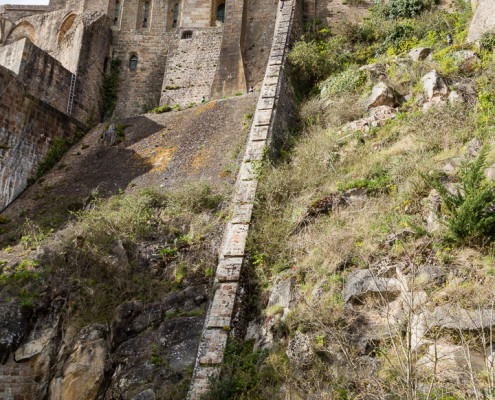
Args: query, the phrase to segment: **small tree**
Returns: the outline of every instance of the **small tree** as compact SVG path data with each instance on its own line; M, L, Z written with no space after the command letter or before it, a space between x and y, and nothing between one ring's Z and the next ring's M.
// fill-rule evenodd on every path
M476 161L463 163L460 174L461 182L455 193L449 191L439 178L431 178L425 175L421 175L427 184L438 191L442 202L442 209L436 213L439 221L448 227L447 239L452 242L469 243L482 243L493 240L495 236L495 184L486 178L484 172L488 150L488 146L483 146Z

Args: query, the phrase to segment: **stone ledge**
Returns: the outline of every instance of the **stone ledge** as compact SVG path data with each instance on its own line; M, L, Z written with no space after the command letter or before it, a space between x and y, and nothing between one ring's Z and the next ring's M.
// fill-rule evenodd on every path
M233 224L243 224L250 223L253 209L254 205L252 204L235 204L233 214L231 222Z
M249 225L245 224L235 224L229 223L226 229L226 237L224 243L222 247L222 257L243 257L249 228Z
M230 329L231 322L238 286L238 282L231 282L227 283L220 283L216 290L208 320L207 328L210 329L215 328L224 329Z
M228 331L223 329L211 329L204 332L200 349L199 360L200 365L219 365L223 360L224 356L224 352L226 345L228 337Z
M225 258L221 260L217 269L216 276L216 283L231 282L235 282L239 281L243 261L243 257L235 257L231 258Z
M237 183L234 195L232 200L234 204L245 203L253 203L255 198L256 191L258 182L256 181L241 181Z
M256 142L252 142L248 143L247 150L244 159L244 161L261 161L263 157L263 153L266 145L266 142L262 141L254 141Z
M269 126L259 126L257 127L253 127L250 134L249 139L251 141L266 141L268 137L269 130Z

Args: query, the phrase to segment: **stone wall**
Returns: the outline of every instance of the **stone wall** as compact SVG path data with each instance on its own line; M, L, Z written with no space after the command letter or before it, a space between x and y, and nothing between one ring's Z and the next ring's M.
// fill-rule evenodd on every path
M211 98L214 99L232 95L238 92L246 92L246 78L244 68L243 49L245 44L246 22L246 15L247 9L246 4L246 0L229 0L226 4L226 14L222 40L222 45L220 53L218 65L216 69L215 76L211 90Z
M53 139L61 136L71 138L77 128L77 122L48 104L42 102L31 94L31 89L17 78L15 74L0 65L0 87L2 91L0 98L0 210L9 203L26 187L28 178L35 173L37 166L51 146Z
M179 29L175 36L169 51L160 104L179 105L183 106L193 102L199 103L204 98L209 98L221 47L222 31L220 27L201 29ZM191 33L193 38L187 39L182 37L187 33Z
M0 365L0 400L36 400L35 394L35 388L33 368L29 365L22 363L16 363L10 358L5 365Z
M260 88L262 83L271 48L277 12L277 2L265 0L249 0L247 6L247 22L246 41L245 48L243 52L245 65L246 82L248 87Z
M218 373L222 362L228 337L232 327L232 321L236 304L245 250L258 182L256 172L257 166L263 159L266 149L272 150L287 133L294 118L294 98L288 78L285 73L286 53L292 38L297 37L291 33L299 30L301 25L302 9L296 0L285 0L280 3L272 45L264 80L251 128L245 153L237 179L232 199L233 215L225 230L215 281L214 296L208 311L200 344L191 387L188 398L192 400L199 399L208 389L209 377Z
M114 32L115 42L113 57L120 59L122 63L119 78L119 99L115 114L118 118L141 113L144 103L158 105L160 99L167 58L169 41L175 30L171 30L171 17L169 8L172 2L168 0L154 0L151 5L148 26L144 28L141 23L137 24L142 2L138 0L126 0L121 6L120 18ZM130 58L134 55L138 58L137 70L130 70L129 65Z

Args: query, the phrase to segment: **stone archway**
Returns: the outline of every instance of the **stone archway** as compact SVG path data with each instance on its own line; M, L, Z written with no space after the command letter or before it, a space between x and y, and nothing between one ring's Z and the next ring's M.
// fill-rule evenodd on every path
M5 41L6 44L10 44L15 42L23 38L27 38L34 44L36 44L36 36L35 29L33 25L27 21L23 21L14 27L10 32L7 37Z

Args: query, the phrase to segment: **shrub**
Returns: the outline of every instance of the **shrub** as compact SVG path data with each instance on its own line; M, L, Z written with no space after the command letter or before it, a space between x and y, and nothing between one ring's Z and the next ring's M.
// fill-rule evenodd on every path
M345 39L338 37L333 37L327 42L314 40L307 42L304 37L298 41L290 52L288 58L293 68L299 83L303 87L311 87L313 83L317 82L322 80L331 74L342 70L346 64L350 59L346 46Z
M354 91L363 85L364 81L365 83L366 76L363 72L353 68L350 68L342 72L331 77L324 82L320 86L325 95L340 95Z
M173 109L171 107L167 105L163 105L162 107L157 107L151 110L151 113L160 114L168 112L169 112Z
M390 0L384 9L384 12L387 18L393 19L404 18L413 18L419 15L425 8L425 3L421 0Z
M481 41L481 47L485 50L490 51L494 50L495 46L495 33L491 32L486 32L482 37L480 43Z
M464 163L461 169L461 185L455 193L451 193L439 178L430 178L422 173L422 177L428 185L437 190L441 197L442 203L442 209L437 214L437 218L449 229L446 238L450 242L465 243L476 243L481 244L488 241L492 241L495 237L495 211L493 207L495 203L495 184L487 180L484 174L488 147L484 145L476 161Z

